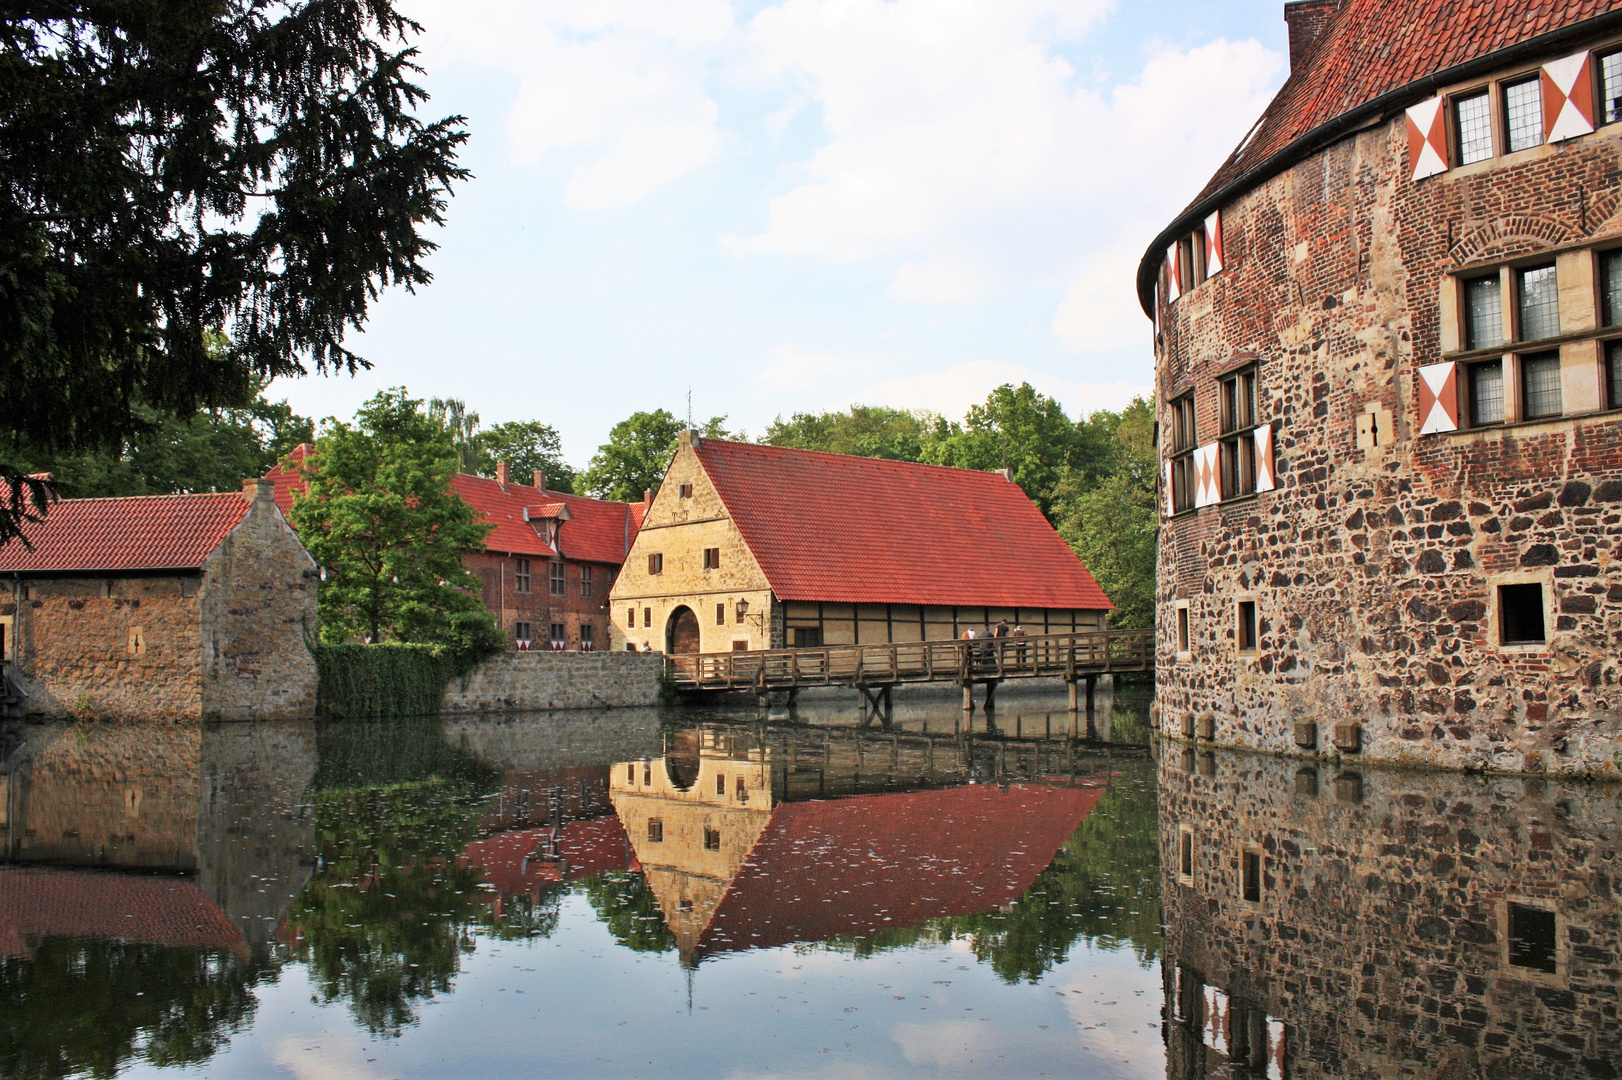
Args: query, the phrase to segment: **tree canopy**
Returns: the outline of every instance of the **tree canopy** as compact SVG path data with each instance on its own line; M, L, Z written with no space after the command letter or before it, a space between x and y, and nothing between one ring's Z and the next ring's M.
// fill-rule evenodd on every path
M912 411L857 404L847 410L816 413L795 413L786 421L779 417L769 425L761 442L770 445L891 460L922 461L924 441L930 437L945 433L947 429L941 418L925 411Z
M492 634L500 635L478 597L481 583L463 564L463 552L482 550L490 528L449 486L457 461L449 433L423 410L423 403L399 388L380 393L360 409L353 425L329 419L301 468L309 491L296 497L290 515L304 545L327 573L319 593L322 640L337 643L356 638L450 645L473 652L489 651Z
M428 283L426 226L441 223L451 187L469 174L455 160L466 135L461 116L426 122L415 114L426 99L408 37L421 29L386 0L84 0L7 5L0 22L0 310L0 543L45 509L50 490L14 459L22 445L49 456L116 449L166 416L182 422L195 411L241 401L253 379L359 367L365 362L343 345L384 288ZM225 351L210 348L216 331L230 336Z
M1122 627L1152 627L1154 623L1158 515L1155 501L1157 453L1154 443L1154 410L1140 397L1119 413L1099 411L1085 421L1089 439L1109 450L1086 469L1072 469L1055 488L1057 528L1117 607L1109 617L1112 625Z
M646 491L657 490L678 446L678 435L687 426L664 408L650 412L637 412L611 428L608 442L599 447L581 478L585 490L597 498L631 502L640 501ZM703 437L723 439L742 439L744 434L726 431L727 416L710 417L699 430Z

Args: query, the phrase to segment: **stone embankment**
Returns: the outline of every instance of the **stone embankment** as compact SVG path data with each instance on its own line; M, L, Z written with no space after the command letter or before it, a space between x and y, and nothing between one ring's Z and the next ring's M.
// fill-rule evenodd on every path
M605 652L572 653L534 652L507 653L483 662L463 680L453 680L447 689L442 710L446 714L644 707L658 704L664 658L660 654Z

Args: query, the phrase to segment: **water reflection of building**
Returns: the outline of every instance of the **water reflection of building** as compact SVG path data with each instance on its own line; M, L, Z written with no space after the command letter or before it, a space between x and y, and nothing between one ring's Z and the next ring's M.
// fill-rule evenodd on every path
M1617 790L1546 781L1378 771L1336 773L1298 762L1230 753L1170 755L1159 767L1170 1077L1248 1075L1377 1078L1416 1076L1616 1076L1622 1059L1622 1027L1616 1022L1622 961L1622 902L1617 887L1622 858L1622 811Z
M965 740L839 730L704 728L677 731L664 756L620 763L610 773L611 799L641 869L687 964L718 953L915 926L932 918L975 913L1011 903L1025 892L1098 799L1108 778L1079 767L1074 756L1016 761L1012 774L1046 781L975 784L975 743ZM991 771L1009 764L992 750Z
M0 770L0 862L10 862L0 904L0 924L11 919L22 933L101 935L106 925L224 925L234 934L209 938L237 948L263 952L273 940L277 923L308 876L314 847L314 821L302 797L316 766L312 724L278 723L172 727L41 724L15 729L11 751ZM75 872L85 868L176 872L185 879L126 878L116 874ZM126 939L162 944L161 936L131 934ZM43 923L32 913L36 910L55 913ZM196 944L182 933L175 944Z

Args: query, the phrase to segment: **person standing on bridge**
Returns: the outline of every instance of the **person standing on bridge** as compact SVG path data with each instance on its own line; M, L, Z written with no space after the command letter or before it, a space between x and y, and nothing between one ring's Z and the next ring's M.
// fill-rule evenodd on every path
M1015 625L1010 635L1015 639L1016 662L1022 666L1025 661L1027 645L1025 640L1027 633L1022 625Z

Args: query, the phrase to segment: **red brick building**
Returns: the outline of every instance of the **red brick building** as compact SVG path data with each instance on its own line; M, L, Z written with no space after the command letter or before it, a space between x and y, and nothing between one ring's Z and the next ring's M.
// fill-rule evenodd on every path
M451 489L494 527L486 539L486 551L466 553L464 563L484 583L481 597L516 649L563 649L591 651L609 646L608 595L640 526L647 504L612 502L547 490L545 474L536 471L529 486L511 481L506 464L501 464L495 479L456 473ZM267 475L275 483L277 504L287 511L299 486L297 470L279 466ZM304 443L289 456L294 463L303 460L315 447Z
M1168 733L1290 752L1339 752L1460 767L1608 772L1622 768L1622 298L1622 4L1589 0L1301 0L1287 5L1293 71L1273 103L1199 196L1153 241L1136 278L1143 309L1154 319L1164 496L1159 565L1158 698Z

